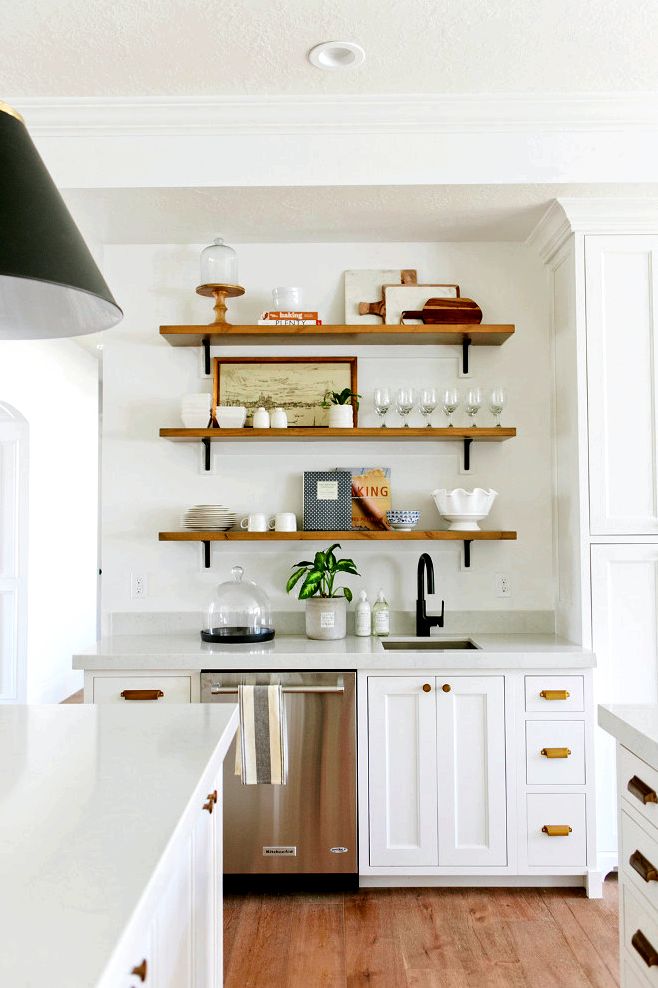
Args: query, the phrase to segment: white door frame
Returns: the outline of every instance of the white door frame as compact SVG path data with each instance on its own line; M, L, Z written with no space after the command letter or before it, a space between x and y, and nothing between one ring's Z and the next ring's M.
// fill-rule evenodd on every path
M29 423L19 411L7 403L0 401L0 622L6 622L9 615L10 628L0 626L0 703L26 702L27 662L27 585L28 567ZM7 635L9 655L2 655L3 639Z

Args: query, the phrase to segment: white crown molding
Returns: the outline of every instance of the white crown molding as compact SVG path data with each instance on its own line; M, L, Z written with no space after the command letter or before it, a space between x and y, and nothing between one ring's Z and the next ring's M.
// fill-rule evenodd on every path
M549 262L572 234L655 234L658 230L658 199L625 197L620 199L606 198L580 198L562 197L555 200L544 214L527 239L526 243L536 249L544 262Z
M319 133L444 133L615 132L658 130L658 94L651 93L551 95L460 95L274 96L145 98L20 98L6 100L24 116L30 132L37 136L175 136Z

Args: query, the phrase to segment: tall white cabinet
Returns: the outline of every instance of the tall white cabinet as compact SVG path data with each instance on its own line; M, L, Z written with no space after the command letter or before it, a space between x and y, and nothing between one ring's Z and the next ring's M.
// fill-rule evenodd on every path
M557 535L558 598L557 607L558 632L593 648L596 654L595 695L598 703L658 702L658 346L656 309L658 302L658 232L658 212L646 204L562 201L550 211L534 235L550 271L555 389L556 502L554 519ZM606 872L617 863L614 745L607 736L597 729L597 838L600 868Z

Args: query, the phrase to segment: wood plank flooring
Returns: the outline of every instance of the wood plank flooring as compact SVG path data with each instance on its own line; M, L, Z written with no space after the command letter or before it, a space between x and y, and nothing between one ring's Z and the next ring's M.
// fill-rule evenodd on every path
M467 988L614 988L618 987L617 882L613 876L605 882L603 900L588 900L581 889L414 889L362 890L356 893L316 895L226 895L224 925L225 988Z

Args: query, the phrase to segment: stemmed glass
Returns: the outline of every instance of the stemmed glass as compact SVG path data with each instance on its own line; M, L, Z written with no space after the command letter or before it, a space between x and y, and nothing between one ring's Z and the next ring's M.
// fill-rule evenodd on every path
M475 417L481 408L482 402L482 393L480 388L476 386L472 386L466 393L465 400L465 410L472 420L472 427L476 428Z
M442 409L448 420L448 426L453 427L452 417L459 405L459 393L456 388L445 388L442 393Z
M413 408L415 399L414 390L408 387L402 387L398 389L396 405L398 413L403 420L404 427L409 428L408 424L407 417Z
M421 413L426 420L426 427L431 428L431 416L435 409L437 404L437 394L435 388L426 388L421 391L419 402L419 408Z
M381 419L381 427L386 428L386 416L390 408L392 400L389 388L385 387L377 387L374 391L374 405L376 413Z
M496 420L496 427L499 428L501 427L500 417L505 406L506 400L506 391L501 387L496 387L492 389L489 398L489 409Z

